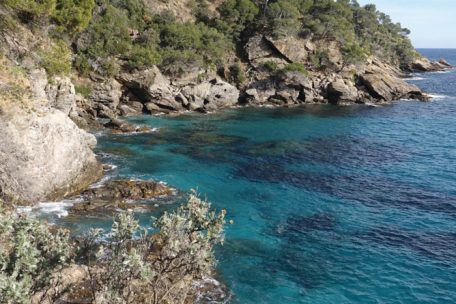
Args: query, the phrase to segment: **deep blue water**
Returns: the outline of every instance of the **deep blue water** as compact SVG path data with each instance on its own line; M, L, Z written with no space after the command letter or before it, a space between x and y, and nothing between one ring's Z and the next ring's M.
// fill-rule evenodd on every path
M181 190L196 188L218 208L226 208L234 224L227 228L225 245L217 250L219 276L231 289L235 303L456 303L456 71L417 75L413 82L438 97L432 102L401 101L388 106L376 107L359 106L343 107L313 105L290 109L238 109L210 115L185 115L177 117L133 117L134 122L160 128L159 133L125 136L100 136L98 149L106 161L119 165L115 175L164 181ZM442 57L456 65L456 50L420 50L423 54L434 59ZM76 228L94 224L94 218L72 224ZM149 215L142 214L142 223L147 224Z

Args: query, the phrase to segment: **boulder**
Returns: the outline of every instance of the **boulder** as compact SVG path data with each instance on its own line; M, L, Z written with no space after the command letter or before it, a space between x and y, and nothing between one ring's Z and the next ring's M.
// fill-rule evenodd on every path
M144 103L153 101L154 102L164 99L174 99L175 93L174 89L171 85L170 80L160 72L158 68L154 66L152 68L134 73L125 73L118 76L117 80L121 83L135 96Z
M184 98L181 97L184 103L187 103L190 110L204 109L205 110L213 110L232 106L238 103L240 92L236 87L220 79L217 78L210 81L195 85L189 85L183 88L180 92Z
M96 212L113 211L117 209L132 209L136 207L147 208L153 207L149 204L133 204L128 202L132 201L149 200L159 197L166 196L173 194L173 190L169 187L161 183L153 181L119 180L112 180L101 186L101 187L89 189L82 193L84 201L81 203L76 204L71 208L70 212L78 214L92 212Z
M116 111L120 101L122 95L121 84L114 79L108 79L103 82L95 84L89 99L94 102L99 103L104 105L113 111Z
M136 126L122 120L113 118L107 123L103 126L109 129L110 129L115 133L132 133L136 132L140 133L145 132L150 132L153 130L152 129L146 126Z
M417 86L409 83L400 78L398 74L384 66L385 65L377 60L373 60L366 68L364 74L356 76L358 77L360 89L365 91L376 100L382 102L387 102L404 98L411 99L427 100L429 97L422 92Z
M257 69L263 66L267 62L275 62L278 66L282 66L290 62L286 57L271 45L271 41L264 37L260 35L250 38L248 42L245 46L245 50L249 62L253 67Z
M410 69L413 71L422 72L431 72L447 70L448 69L453 67L443 59L441 59L438 61L431 61L425 57L421 57L412 62L411 65Z
M23 204L31 204L41 201L61 199L79 192L98 180L102 174L102 166L98 163L92 150L96 144L96 140L94 136L78 128L72 120L62 111L50 108L45 111L33 110L22 110L16 107L11 109L0 111L0 197L7 201L12 201Z
M75 110L76 106L76 94L74 86L70 79L67 77L56 77L53 81L46 86L47 99L49 100L50 106L59 110L68 115Z
M343 103L353 103L357 101L358 97L358 90L352 82L346 81L340 78L338 78L329 84L327 90L327 97L329 102L334 104Z

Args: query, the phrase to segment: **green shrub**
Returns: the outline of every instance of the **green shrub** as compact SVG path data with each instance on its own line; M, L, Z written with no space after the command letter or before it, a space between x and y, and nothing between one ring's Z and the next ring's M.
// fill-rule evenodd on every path
M40 52L41 60L41 64L43 68L45 68L49 76L66 75L71 71L71 60L72 55L71 51L64 41L58 41L52 44L50 50L44 50Z
M92 92L92 88L90 85L82 84L76 84L75 87L75 92L79 94L86 98L89 98Z
M153 65L159 64L161 62L161 58L160 54L156 51L155 50L139 46L135 46L129 55L128 65L133 68L139 68L139 69L152 66Z
M117 216L112 227L110 238L99 247L95 255L91 253L93 248L97 248L95 241L103 232L97 229L88 235L83 250L87 257L94 257L93 263L101 269L91 277L98 289L92 290L94 299L98 299L105 303L137 303L141 297L145 298L151 303L184 303L187 292L181 292L179 285L185 281L203 278L211 274L216 262L213 249L215 245L223 243L224 238L225 210L218 214L211 210L211 205L194 195L190 195L188 202L173 212L164 214L155 222L154 226L159 232L153 237L147 234L147 229L142 229L131 213L122 213Z
M46 18L52 15L55 11L56 4L56 0L42 0L38 1L34 0L4 0L4 4L12 9L17 11L21 14L25 14L22 19L24 20L28 17L34 20L40 18Z
M229 67L230 79L230 80L239 85L243 83L246 79L244 71L239 63L235 63L237 64L234 64Z
M283 72L298 72L303 74L306 75L308 74L308 72L304 65L300 63L289 63L291 64L287 64L283 69L280 70Z
M272 61L268 61L264 63L263 66L266 70L272 73L272 72L276 72L278 70L278 66L276 62Z
M95 0L57 0L55 13L52 16L55 21L59 24L63 31L69 32L71 34L79 33L83 31L89 24L89 23L92 18L92 12L95 6Z
M0 303L28 303L31 295L38 291L40 291L48 285L52 274L61 269L69 260L70 252L69 239L69 235L67 231L55 228L52 232L48 225L43 224L36 220L20 217L16 214L12 213L4 213L0 209Z

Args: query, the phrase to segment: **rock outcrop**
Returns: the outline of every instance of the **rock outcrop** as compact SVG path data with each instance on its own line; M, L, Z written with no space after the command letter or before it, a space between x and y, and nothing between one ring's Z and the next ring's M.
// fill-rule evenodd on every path
M173 194L173 190L164 184L152 181L118 180L113 180L100 187L86 190L82 194L83 202L76 204L71 208L70 212L74 214L96 213L110 211L114 211L117 209L129 209L142 208L149 209L154 206L147 204L142 204L137 202L151 199L163 196L167 196ZM134 203L128 203L131 201L137 201Z
M413 72L433 72L445 70L449 69L454 68L454 67L443 59L441 59L438 61L431 61L428 59L423 57L417 59L410 64L411 65L406 68L409 70Z
M198 83L190 81L184 82L174 83L167 77L161 73L157 67L153 68L133 74L123 74L118 77L118 81L124 85L128 98L124 105L131 107L132 101L136 102L135 108L138 108L138 102L143 104L142 111L147 113L164 112L176 112L190 110L208 111L235 105L238 101L239 97L239 90L234 86L218 78L216 78Z
M24 110L16 107L8 108L3 107L0 117L0 196L7 201L14 201L22 204L48 200L58 200L64 197L77 193L99 179L102 174L102 168L91 149L96 145L95 137L78 128L65 113L55 109L39 110Z

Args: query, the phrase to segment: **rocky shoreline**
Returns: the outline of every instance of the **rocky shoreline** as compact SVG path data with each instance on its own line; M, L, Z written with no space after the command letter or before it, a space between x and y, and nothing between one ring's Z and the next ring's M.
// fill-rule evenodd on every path
M101 165L95 160L95 156L91 150L97 144L94 136L79 129L76 125L88 131L107 129L114 133L139 133L155 131L148 127L134 126L119 118L132 115L155 114L177 114L190 111L205 113L225 108L249 106L257 107L268 106L288 107L303 104L332 104L339 105L362 104L383 104L400 99L416 99L425 101L432 98L416 86L406 82L407 73L399 70L374 58L370 58L365 65L357 69L355 74L348 75L345 70L332 74L316 73L306 74L294 71L275 73L257 71L254 80L244 87L238 88L213 75L206 80L199 82L188 80L171 80L155 68L122 75L116 78L104 79L92 83L95 89L87 99L76 93L72 81L67 78L59 78L50 85L43 70L35 70L29 80L32 91L31 104L23 109L12 106L2 106L0 135L5 139L0 149L0 159L4 165L0 173L0 193L4 201L32 204L40 201L59 200L79 193L102 177ZM411 66L411 71L431 72L454 68L444 61L434 62L422 58ZM253 66L259 65L262 57L256 56L251 62ZM249 44L253 52L261 53L258 49Z

